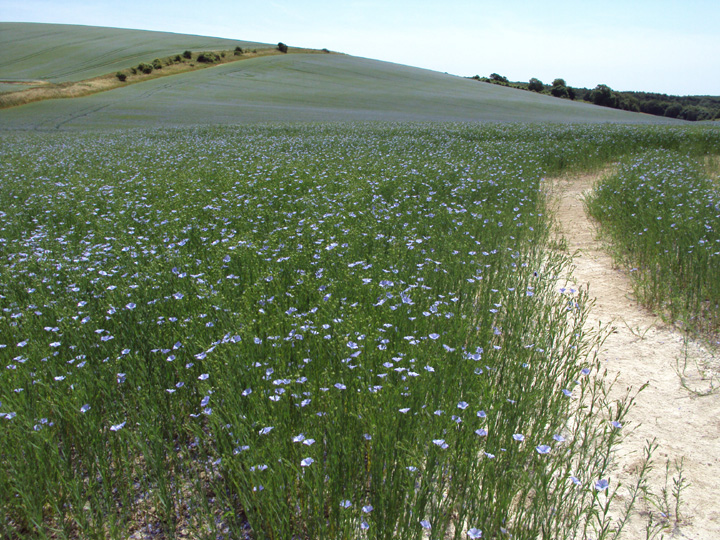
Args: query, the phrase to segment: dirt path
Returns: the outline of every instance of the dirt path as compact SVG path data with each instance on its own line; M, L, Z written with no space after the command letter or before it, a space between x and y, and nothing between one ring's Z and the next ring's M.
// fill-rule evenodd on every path
M555 181L554 190L560 233L566 238L568 250L574 257L573 280L576 286L588 289L596 301L589 323L596 328L599 322L611 325L612 332L602 346L600 356L612 377L618 375L617 392L630 387L637 389L649 382L647 388L640 393L623 429L630 431L618 452L619 473L614 481L630 482L634 468L641 460L646 441L655 438L658 446L654 454L655 468L651 474L649 488L658 495L665 485L665 463L669 458L671 465L668 491L672 490L673 461L682 459L687 488L682 492L679 522L674 514L674 500L669 496L671 505L668 526L663 532L665 538L684 538L702 540L720 539L720 390L705 396L691 392L680 383L700 391L710 388L710 381L704 378L695 366L695 360L714 373L718 373L718 360L695 343L686 348L682 335L634 302L629 277L622 271L613 267L612 260L596 238L595 227L586 217L581 200L583 193L590 189L597 176L580 176ZM642 501L636 509L640 511L625 528L623 538L630 540L646 538L645 526L651 510L655 519L664 519L652 505ZM690 357L682 378L678 373L678 361L681 373L687 353Z

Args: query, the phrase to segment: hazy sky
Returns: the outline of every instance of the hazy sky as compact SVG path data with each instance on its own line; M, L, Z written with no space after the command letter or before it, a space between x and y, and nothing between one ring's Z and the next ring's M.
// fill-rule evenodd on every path
M534 76L547 83L560 76L573 86L593 88L602 82L617 90L654 91L671 94L720 95L720 0L607 0L603 1L455 0L273 1L163 0L0 0L0 21L12 21L80 24L178 32L308 47L321 48L465 76L499 74L524 82Z

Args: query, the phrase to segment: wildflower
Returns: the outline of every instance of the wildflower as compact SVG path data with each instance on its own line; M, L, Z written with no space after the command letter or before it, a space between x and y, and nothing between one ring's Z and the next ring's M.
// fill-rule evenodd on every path
M457 407L462 410L466 409L469 405L467 402L463 401L462 401L458 403Z
M371 505L367 505L362 507L362 511L365 513L369 513L373 511L373 506Z
M513 436L512 436L514 440L520 442L524 441L525 438L523 434L519 434L513 434Z
M476 528L472 528L467 531L467 533L468 537L473 540L474 540L478 539L482 537L482 531Z
M269 433L274 429L274 426L269 426L271 427L266 427L262 429L259 431L259 435L265 435Z
M581 482L578 478L574 476L570 476L570 480L576 485L580 485L581 483Z
M536 447L536 451L540 454L543 455L550 453L551 449L551 447L547 445L540 445Z
M420 524L422 528L427 530L431 529L431 525L429 521L425 520L421 520L420 523Z
M80 412L82 413L86 413L87 411L91 409L91 407L89 404L85 404L80 408Z
M612 421L611 424L614 428L619 429L620 429L623 427L621 423L617 421Z
M340 503L340 507L343 508L348 508L352 505L351 501L346 499L347 500L342 500Z
M209 374L205 373L203 374L202 374L197 378L200 380L207 380L209 378Z
M609 481L606 479L601 479L596 482L594 486L597 491L602 491L606 490L609 486Z
M307 457L301 461L301 466L303 467L307 467L314 463L314 459L310 457Z
M399 408L399 412L404 413L402 414L407 414L405 413L409 412L410 408L401 408L400 410Z
M476 430L475 433L479 436L484 437L482 436L487 436L488 432L484 429L481 428L481 429Z
M563 442L566 440L563 436L559 434L555 434L554 436L553 434L553 439L558 442Z
M126 422L125 420L124 422L123 422L119 424L111 425L110 430L116 432L123 428L125 426Z
M436 439L432 441L432 442L443 449L447 449L449 446L445 441L444 439Z

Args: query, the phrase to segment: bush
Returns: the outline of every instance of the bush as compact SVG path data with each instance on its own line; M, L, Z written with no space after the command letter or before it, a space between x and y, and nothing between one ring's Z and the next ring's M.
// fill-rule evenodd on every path
M162 63L160 59L158 58L157 58L152 61L152 65L154 69L158 69L156 70L162 69Z
M182 61L182 57L180 55L176 55L174 58L174 62L178 63Z
M536 78L531 78L528 84L528 90L529 90L537 92L542 92L544 88L543 82Z
M191 51L187 50L186 49L183 53L183 57L187 59L191 59L192 55Z
M126 73L118 72L115 74L119 81L124 82L126 81L127 77Z
M203 52L197 57L198 62L205 63L214 63L219 61L220 57L216 53L212 52Z
M131 74L133 74L133 75L137 74L137 69L135 67L131 67L133 68L130 68Z
M330 52L327 48L323 48L322 51L324 53L329 54Z
M145 74L149 74L152 73L153 69L154 69L152 65L144 63L142 63L138 65L137 70Z
M244 51L243 50L240 46L236 46L234 50L234 54L237 55L235 56L242 55Z
M550 90L551 94L555 97L561 98L565 98L569 96L568 95L567 87L563 85L564 86L557 85L553 85Z
M277 49L282 53L287 53L288 51L288 46L285 44L281 42L279 43L278 44Z

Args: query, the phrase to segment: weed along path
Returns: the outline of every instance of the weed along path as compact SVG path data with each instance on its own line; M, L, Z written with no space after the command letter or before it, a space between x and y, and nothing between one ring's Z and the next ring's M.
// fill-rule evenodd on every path
M654 467L649 476L648 488L657 498L654 504L645 498L638 501L636 512L624 529L621 538L631 539L646 538L646 527L651 519L657 533L655 537L701 539L720 538L720 411L720 391L709 392L711 375L717 375L719 361L697 344L686 344L682 334L635 302L629 276L614 266L611 258L597 239L595 226L585 215L582 197L599 177L587 175L557 179L553 187L559 232L566 239L568 252L573 255L574 268L571 282L577 287L587 288L595 304L588 323L596 327L609 324L610 333L599 350L600 357L610 380L617 376L614 390L618 395L630 387L636 391L647 383L627 417L625 438L617 453L617 471L611 481L611 487L619 481L628 487L637 476L633 474L642 460L647 441L655 439L658 446L653 453ZM627 502L626 489L620 488L616 504L618 510ZM679 511L672 491L681 486ZM667 503L662 502L664 487L667 494ZM682 463L681 474L675 465ZM669 475L665 466L669 461Z

